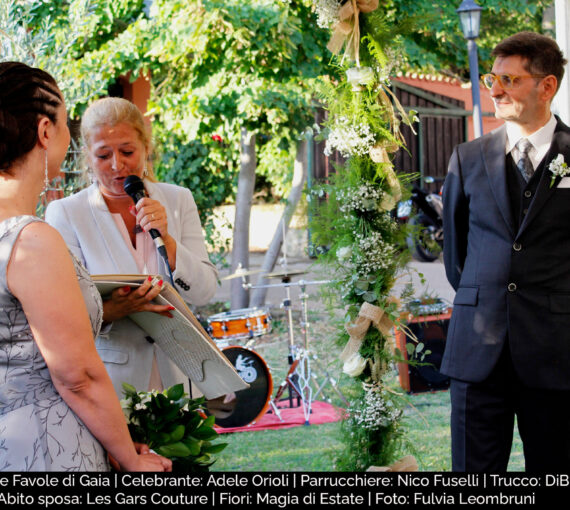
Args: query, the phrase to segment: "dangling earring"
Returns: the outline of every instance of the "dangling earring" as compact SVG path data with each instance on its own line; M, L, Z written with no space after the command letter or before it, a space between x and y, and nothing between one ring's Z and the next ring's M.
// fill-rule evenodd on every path
M43 193L47 193L50 187L50 181L48 175L48 154L47 149L44 150L45 156L45 171L44 188Z
M143 173L143 177L147 177L148 175L148 171L146 158L144 162Z

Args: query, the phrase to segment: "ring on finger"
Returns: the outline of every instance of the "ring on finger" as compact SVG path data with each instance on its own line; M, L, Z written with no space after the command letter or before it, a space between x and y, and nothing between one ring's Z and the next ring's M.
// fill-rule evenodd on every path
M155 218L155 216L153 212L151 215L151 220L154 220Z

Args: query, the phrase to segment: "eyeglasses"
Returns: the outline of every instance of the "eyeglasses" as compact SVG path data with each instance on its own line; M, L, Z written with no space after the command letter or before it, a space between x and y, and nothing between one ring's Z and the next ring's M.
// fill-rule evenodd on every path
M481 79L484 85L490 90L497 79L500 85L504 89L511 89L516 88L520 85L520 81L525 78L543 78L548 75L540 74L542 75L527 75L523 76L507 74L496 75L493 73L488 73L481 76Z

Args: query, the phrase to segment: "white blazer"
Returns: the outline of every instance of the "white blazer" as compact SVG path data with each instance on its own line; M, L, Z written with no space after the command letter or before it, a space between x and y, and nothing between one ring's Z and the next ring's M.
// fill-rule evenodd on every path
M136 262L106 205L97 185L93 185L73 195L50 203L46 211L46 220L60 232L71 251L79 258L91 274L135 274L139 272ZM186 302L196 305L204 305L214 296L217 284L217 272L214 265L209 261L196 205L189 189L170 184L145 181L145 187L150 197L160 202L166 209L169 234L177 241L176 268L172 275L177 289ZM165 387L182 382L188 391L188 379L157 345L147 342L145 332L129 319L125 318L114 322L111 327L105 329L96 340L97 349L106 366L118 396L123 398L122 383L127 381L140 391L147 391L149 382L154 354L156 352L159 371ZM168 282L168 271L163 260L158 256L159 272Z

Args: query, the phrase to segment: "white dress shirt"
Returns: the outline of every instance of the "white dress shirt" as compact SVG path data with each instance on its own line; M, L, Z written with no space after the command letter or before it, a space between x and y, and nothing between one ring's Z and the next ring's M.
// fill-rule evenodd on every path
M506 145L506 154L511 154L516 165L521 157L521 155L517 145L521 138L527 138L532 145L532 147L529 152L529 157L534 169L536 169L549 150L557 123L555 117L551 114L549 121L543 126L529 136L524 136L521 131L520 127L517 123L506 121L507 140Z

